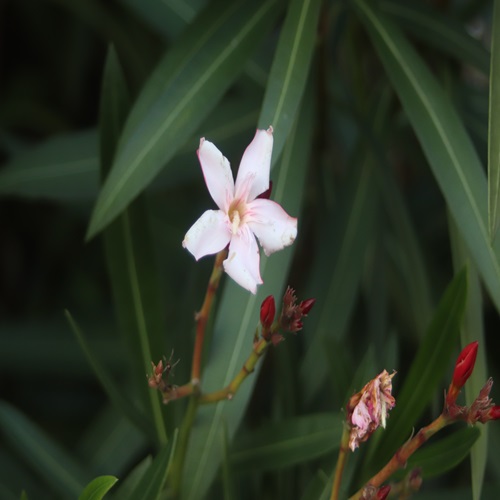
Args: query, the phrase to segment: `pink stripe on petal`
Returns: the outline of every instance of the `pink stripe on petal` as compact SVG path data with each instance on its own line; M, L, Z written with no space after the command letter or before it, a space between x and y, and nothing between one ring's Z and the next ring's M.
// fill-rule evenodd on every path
M226 212L234 196L234 181L229 162L218 148L212 143L202 138L197 152L207 187L211 196L217 205L222 210Z
M247 205L248 210L246 222L258 239L263 248L266 255L269 255L290 245L294 242L297 234L297 219L289 216L279 204L273 201L265 199L256 199Z
M268 130L257 130L254 138L244 153L239 168L235 185L235 197L238 198L245 196L245 201L251 201L269 188L269 181L271 160L273 144L273 131L271 126ZM245 187L250 184L247 194Z
M227 222L227 217L225 213L221 211L208 210L196 221L186 234L182 243L184 247L188 249L197 260L206 255L214 254L224 249L230 241L231 235Z
M230 243L228 257L223 263L226 273L237 283L244 288L255 294L257 289L257 285L264 283L261 278L259 269L260 257L257 243L254 236L247 227L242 227L239 234L233 236Z

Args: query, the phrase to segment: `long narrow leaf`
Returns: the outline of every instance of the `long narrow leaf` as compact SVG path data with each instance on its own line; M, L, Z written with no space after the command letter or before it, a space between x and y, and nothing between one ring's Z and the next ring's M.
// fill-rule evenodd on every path
M317 29L321 0L293 0L290 4L280 36L278 47L275 53L259 121L259 128L265 129L271 124L276 131L273 149L273 156L274 162L278 159L295 120L307 82L314 46L317 36Z
M137 426L144 431L148 431L149 423L144 414L135 406L134 402L124 396L109 376L107 372L101 364L75 321L69 311L65 311L65 315L82 350L93 370L101 385L113 404L119 409Z
M0 425L5 439L44 479L49 484L64 497L71 498L77 498L85 486L89 478L87 472L67 453L57 444L53 441L34 423L7 402L0 401Z
M488 201L489 227L490 237L492 241L494 240L500 223L500 63L499 59L500 49L500 6L494 1L492 24L491 57L490 92L489 97L489 123L488 146Z
M498 310L500 311L500 266L494 249L490 245L487 216L487 182L475 149L448 97L440 87L427 67L396 26L371 3L364 0L356 0L355 4L404 108L417 135L452 215L469 248L478 269Z
M177 432L174 432L173 437L169 442L157 455L133 491L128 498L131 500L158 500L164 497L164 489L171 460L177 441Z
M160 357L164 350L162 339L166 330L155 259L149 227L148 215L144 200L141 196L106 231L104 237L106 256L120 325L129 345L134 370L133 375L144 403L149 410L155 428L158 442L164 444L167 439L163 413L159 400L158 394L150 390L144 380L144 374L150 370L152 358ZM108 171L114 156L116 144L128 110L129 97L126 82L115 52L111 49L108 55L103 81L103 89L100 115L101 139L101 169L103 175Z
M44 198L62 201L75 201L90 200L95 197L98 186L98 154L97 149L98 139L95 129L83 132L56 136L33 148L17 155L0 171L0 195L12 195L37 198Z
M474 444L480 436L480 430L476 427L471 428L464 428L455 432L451 435L442 439L436 443L430 443L417 451L408 461L407 470L411 470L416 467L422 468L422 477L427 478L443 474L449 470L456 466L466 458Z
M278 9L277 0L256 3L249 1L222 4L224 9L211 5L208 10L201 13L188 32L179 42L185 46L169 54L153 74L135 104L123 132L113 166L100 194L89 226L88 237L92 237L109 223L146 187L190 136L241 71L246 60L256 48L257 43L272 24Z
M310 290L313 295L319 298L309 324L311 331L315 332L300 368L300 377L303 387L307 387L305 394L306 402L313 399L328 373L328 360L325 349L327 339L343 341L357 297L362 274L364 257L375 227L374 218L376 211L377 195L373 178L373 165L367 161L361 170L353 170L351 177L346 184L332 220L337 222L329 228L328 237L322 240L318 257L319 264L315 270Z
M421 2L403 2L396 0L382 0L379 4L381 11L390 15L403 29L407 30L424 44L449 54L459 60L474 66L487 75L489 73L490 63L488 52L480 41L472 37L466 30L464 24L440 13L436 8L430 8Z
M298 464L317 458L338 448L345 418L344 414L314 414L269 424L253 432L249 432L236 441L233 448L231 457L234 467L242 471L269 470L274 470Z

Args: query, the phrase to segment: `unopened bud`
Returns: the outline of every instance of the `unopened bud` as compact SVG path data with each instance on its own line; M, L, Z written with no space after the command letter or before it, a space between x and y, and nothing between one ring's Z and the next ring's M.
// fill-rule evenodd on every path
M447 406L454 404L461 389L472 373L473 371L477 355L478 346L478 342L476 341L467 345L461 352L458 357L456 362L452 380L446 398L446 402Z
M456 386L461 388L469 378L473 371L477 355L478 347L478 342L476 341L469 344L464 348L460 354L457 359L453 376L453 384Z
M377 493L376 499L379 500L385 500L388 496L391 490L391 486L389 485L385 485L381 487L380 487Z
M274 321L276 310L275 299L271 294L263 301L261 306L260 313L260 321L264 330L269 330L272 325Z
M299 306L302 314L303 316L307 316L307 315L315 304L316 300L315 298L311 298L305 300L301 302Z

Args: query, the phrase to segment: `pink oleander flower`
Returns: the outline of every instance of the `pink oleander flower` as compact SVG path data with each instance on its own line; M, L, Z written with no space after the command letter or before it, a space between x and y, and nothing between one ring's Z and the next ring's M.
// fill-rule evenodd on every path
M358 447L360 443L366 441L377 428L381 426L385 428L388 411L395 406L395 400L391 393L392 391L392 378L396 373L390 374L385 370L374 379L367 383L360 392L351 397L347 406L347 422L350 427L349 447L354 451Z
M253 140L244 152L235 182L233 178L229 162L214 144L202 138L197 152L207 187L211 196L220 210L207 210L188 231L182 243L193 255L197 260L206 255L218 253L229 244L228 258L223 262L225 272L242 287L255 294L258 285L263 283L259 269L260 257L256 237L264 250L265 255L269 255L293 243L297 233L297 219L289 216L278 203L258 197L269 188L270 167L273 142L273 130L270 126L268 130L257 130Z

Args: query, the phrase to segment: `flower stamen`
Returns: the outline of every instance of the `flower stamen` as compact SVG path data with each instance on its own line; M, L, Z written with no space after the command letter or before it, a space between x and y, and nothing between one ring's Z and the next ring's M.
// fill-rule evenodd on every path
M231 214L230 215L231 227L231 231L233 235L236 235L238 231L241 222L240 215L238 211L239 210L233 210Z

